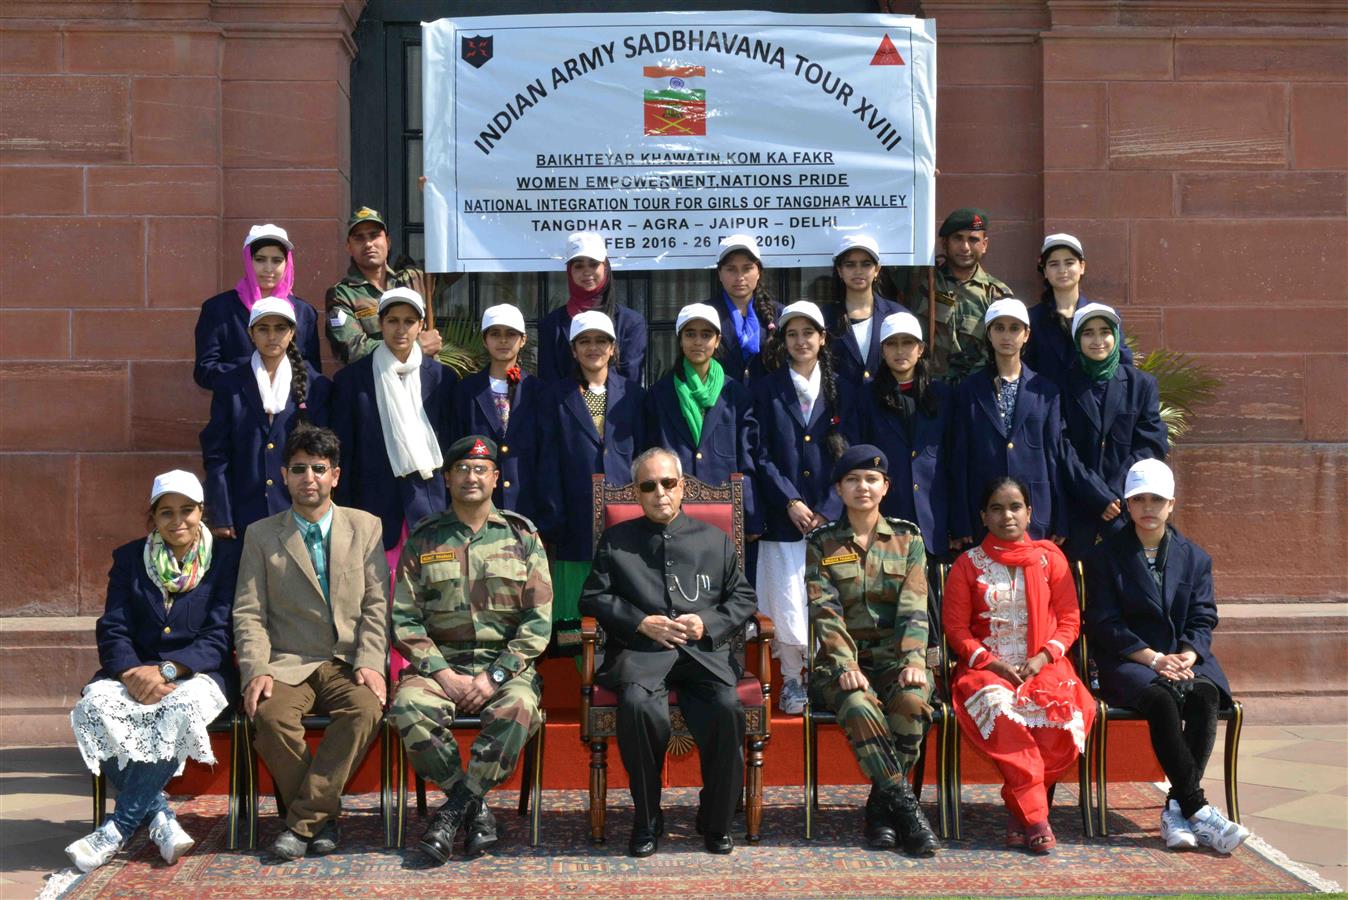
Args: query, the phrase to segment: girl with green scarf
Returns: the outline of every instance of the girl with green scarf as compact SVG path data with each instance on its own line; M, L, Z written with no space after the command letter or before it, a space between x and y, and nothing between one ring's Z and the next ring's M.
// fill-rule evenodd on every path
M1119 314L1104 304L1090 303L1077 310L1071 323L1076 359L1068 374L1062 401L1070 497L1069 538L1064 550L1071 559L1080 559L1093 545L1128 526L1128 517L1122 501L1126 473L1137 460L1148 458L1165 459L1168 443L1167 430L1160 418L1158 389L1154 378L1122 360L1124 345Z
M646 445L666 447L679 457L684 474L714 485L728 482L732 473L744 475L745 534L754 538L763 531L754 488L759 433L749 390L737 381L727 378L717 357L721 342L719 312L708 304L698 303L683 307L676 320L677 354L671 370L652 387L646 402Z

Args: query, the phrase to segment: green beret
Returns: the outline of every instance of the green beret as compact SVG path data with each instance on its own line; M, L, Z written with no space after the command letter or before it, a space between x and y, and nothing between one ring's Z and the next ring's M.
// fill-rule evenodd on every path
M944 221L939 230L939 237L945 237L962 230L977 231L987 231L989 226L989 220L985 211L977 208L961 208L952 212Z
M485 459L498 463L498 452L497 445L488 437L481 435L468 435L454 442L447 451L444 461L446 468L457 462L466 459Z
M366 206L362 206L354 211L347 223L348 234L356 226L362 223L371 222L377 224L387 232L387 226L380 213L376 210Z

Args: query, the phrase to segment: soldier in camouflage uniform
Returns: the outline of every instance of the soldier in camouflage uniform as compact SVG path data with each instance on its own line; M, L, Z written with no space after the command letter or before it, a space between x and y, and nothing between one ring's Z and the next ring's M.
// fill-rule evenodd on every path
M993 301L1013 294L1010 288L982 268L981 261L987 249L989 221L985 212L974 208L962 208L950 213L939 230L944 258L935 269L936 327L935 342L931 341L933 374L954 384L988 364L984 336L984 313ZM907 303L926 330L929 321L926 267L915 267L906 292Z
M930 719L930 687L925 668L928 628L925 551L918 526L903 520L880 515L880 503L889 487L886 455L872 444L851 446L835 463L832 478L845 506L844 515L807 535L806 587L818 650L811 675L811 696L835 712L863 771L873 782L866 808L866 838L877 849L895 848L899 832L907 853L929 857L940 847L905 778L916 759Z
M425 272L412 266L396 270L389 267L390 242L386 224L379 212L368 207L359 207L347 222L347 249L351 260L347 275L326 292L326 332L335 354L343 364L351 363L371 353L382 338L378 316L378 301L385 291L398 287L409 287L430 302ZM439 352L443 340L434 328L423 330L418 339L424 354L433 355Z
M490 500L498 477L496 445L487 437L472 435L457 441L446 454L452 508L422 520L411 530L402 553L392 612L395 647L408 661L390 711L417 773L443 788L448 797L420 841L419 847L441 864L450 857L455 833L464 826L466 855L476 857L497 841L495 825L484 794L510 776L528 739L538 727L541 684L532 663L548 646L551 630L552 588L543 544L530 520L513 512L497 510ZM483 725L473 744L465 775L451 726L459 712L480 715Z

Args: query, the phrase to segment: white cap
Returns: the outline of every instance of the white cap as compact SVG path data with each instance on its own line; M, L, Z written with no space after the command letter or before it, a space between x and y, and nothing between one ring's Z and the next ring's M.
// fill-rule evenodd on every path
M1041 250L1041 257L1058 247L1066 247L1074 250L1077 255L1083 259L1085 258L1083 247L1079 239L1068 233L1055 233L1045 236Z
M753 236L745 234L733 234L721 240L717 263L720 264L731 252L742 251L746 252L761 264L761 253L757 241Z
M858 249L865 251L878 265L880 261L880 253L878 243L867 234L843 235L833 258L836 260L846 253L851 250Z
M676 321L676 335L682 331L686 324L694 320L702 320L712 325L719 333L721 329L720 317L716 309L706 303L695 303L684 306L679 312Z
M1144 493L1153 494L1172 501L1175 496L1175 488L1173 472L1165 463L1157 459L1149 458L1140 460L1131 467L1126 475L1124 495L1125 499Z
M779 316L777 322L778 327L783 327L789 319L796 317L804 317L810 319L822 330L827 329L824 317L818 305L811 301L802 299L787 305Z
M288 250L293 250L293 245L289 238L286 230L274 224L268 224L252 225L242 246L248 247L259 240L268 239L278 241Z
M605 239L598 232L572 232L567 239L567 263L581 257L593 259L598 262L604 262L607 258L607 253Z
M414 306L422 318L425 319L425 306L421 295L411 288L397 287L384 292L379 299L378 313L382 314L389 306L399 303L404 303Z
M580 313L572 319L570 327L568 341L574 341L582 334L587 331L599 331L616 341L616 334L611 318L599 310L587 310Z
M248 324L249 329L259 320L265 316L272 315L280 316L288 320L293 326L296 322L296 315L293 305L289 300L273 296L260 299L254 303L249 315Z
M1111 321L1117 326L1121 327L1121 319L1117 312L1112 308L1104 304L1096 303L1089 303L1076 311L1073 316L1071 332L1075 338L1079 330L1088 319L1100 317Z
M882 344L891 337L899 335L910 335L922 343L924 339L920 323L916 316L909 312L901 311L888 315L882 322L880 333L880 340Z
M1017 320L1029 327L1030 323L1028 311L1024 303L1014 297L1004 297L993 302L989 307L984 316L984 325L991 324L997 317L1009 317Z
M154 478L150 500L151 506L162 496L169 493L178 493L197 503L202 503L204 499L204 492L201 482L195 474L187 471L175 469L158 475Z
M487 308L483 313L480 332L485 332L494 325L501 325L514 330L521 334L527 334L524 317L518 308L510 304L499 304Z

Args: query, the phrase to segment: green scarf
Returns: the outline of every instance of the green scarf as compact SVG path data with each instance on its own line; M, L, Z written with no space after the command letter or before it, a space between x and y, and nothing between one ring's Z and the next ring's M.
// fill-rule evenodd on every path
M143 560L147 573L163 593L166 610L171 608L176 594L189 592L195 588L208 571L211 563L213 547L213 537L209 529L202 524L199 537L180 564L176 556L157 531L151 532L143 548Z
M1123 341L1119 325L1102 316L1097 316L1081 323L1082 329L1088 322L1100 317L1109 324L1115 339L1115 343L1110 353L1105 359L1097 361L1090 359L1081 351L1079 337L1080 327L1073 336L1079 363L1085 374L1094 381L1106 381L1112 378L1119 365L1121 349L1123 345Z
M693 437L694 446L700 445L704 417L707 410L715 404L721 393L725 382L724 370L716 359L711 359L706 381L701 380L685 357L682 361L682 377L674 376L673 382L678 404Z

